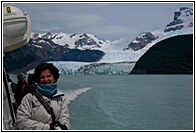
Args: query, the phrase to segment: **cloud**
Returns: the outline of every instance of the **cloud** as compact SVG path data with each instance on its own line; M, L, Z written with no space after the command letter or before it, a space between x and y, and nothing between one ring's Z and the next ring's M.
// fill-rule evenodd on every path
M119 25L113 25L110 24L106 25L101 25L95 29L97 34L109 35L114 34L126 34L130 32L130 27L127 27Z
M36 21L40 21L40 22L36 27L37 30L44 32L50 31L51 32L56 32L75 33L90 33L96 35L101 38L103 37L103 38L107 36L125 36L131 33L131 32L135 30L133 29L129 26L127 26L119 24L112 24L111 21L108 20L108 18L104 18L104 16L101 16L97 14L86 13L74 12L64 12L54 11L49 14L45 13L47 12L43 12L38 16L43 16L42 20L39 20L37 17ZM48 17L43 17L46 16Z
M81 27L85 26L89 27L94 26L105 23L106 20L102 17L98 15L88 14L76 13L72 13L74 14L67 14L65 18L64 17L64 22L65 22L67 26L72 27Z
M40 32L44 32L55 31L59 31L61 29L57 27L52 27L50 28L46 27L48 28L43 28L39 29ZM37 28L36 30L38 30Z
M112 38L122 37L124 35L141 33L143 31L149 31L160 28L164 28L167 24L173 20L174 11L181 9L179 8L186 6L191 7L194 5L191 3L156 3L146 3L124 2L120 3L108 2L91 2L87 3L83 2L78 2L70 3L72 2L42 3L16 3L11 2L11 3L6 5L14 5L18 7L24 11L28 12L32 21L32 30L38 31L51 32L79 33L91 33L95 35L99 36L104 39L106 36Z
M103 25L107 20L100 16L95 14L85 13L78 13L76 12L68 13L53 11L48 14L45 12L43 12L37 16L34 15L34 21L37 21L35 22L40 24L38 25L42 25L44 26L39 26L40 28L42 27L43 29L46 25L51 27L52 26L57 27L63 29L61 28L72 29L85 29L93 27L94 28L98 26L99 25Z

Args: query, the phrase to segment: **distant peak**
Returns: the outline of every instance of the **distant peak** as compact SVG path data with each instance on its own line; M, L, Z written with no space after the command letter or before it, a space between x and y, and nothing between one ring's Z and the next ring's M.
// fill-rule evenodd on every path
M186 7L182 7L181 6L180 11L175 12L174 15L174 20L181 19L179 17L181 16L186 17L193 16L193 9Z
M167 25L165 29L164 28L164 32L168 32L178 30L180 30L185 27L191 27L191 26L193 22L193 9L186 7L181 7L179 11L174 12L174 17L173 21L168 24Z

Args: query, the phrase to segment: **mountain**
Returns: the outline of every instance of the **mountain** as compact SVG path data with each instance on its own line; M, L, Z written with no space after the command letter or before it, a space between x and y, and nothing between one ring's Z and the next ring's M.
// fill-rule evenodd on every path
M130 74L193 74L193 35L190 31L190 34L184 34L188 31L193 28L193 10L189 8L183 7L179 11L174 13L174 17L173 21L168 24L167 25L164 30L165 35L163 35L168 37L164 39L157 43L144 53L137 62ZM171 33L175 33L175 34L171 36Z
M26 72L34 68L41 62L45 62L52 61L56 65L61 65L57 67L62 70L62 74L75 74L79 73L81 74L84 72L90 74L127 74L131 71L134 66L136 61L150 48L154 45L161 41L174 36L188 34L192 34L193 32L193 14L193 10L188 8L182 7L179 11L174 13L174 20L168 24L164 29L159 29L155 31L147 31L142 33L136 37L128 36L122 38L118 40L112 42L107 40L100 39L94 35L86 33L80 34L56 33L52 33L48 32L43 34L37 33L32 33L31 39L27 45L21 48L11 52L6 53L3 59L4 67L7 72L11 73ZM174 29L174 27L178 27L180 24L182 28ZM127 66L131 64L131 67ZM61 62L60 64L57 62Z
M32 33L32 34L31 38L34 39L41 38L50 40L56 44L72 49L82 49L80 50L93 49L100 48L104 45L111 45L111 43L110 41L106 41L99 38L91 34L84 33L82 34L78 34L58 33L52 33L48 32L43 34L36 33Z
M141 57L137 62L134 67L130 74L193 74L193 35L191 34L189 35L182 35L169 38L166 39L158 43L152 47L144 54Z
M147 45L148 44L157 39L159 37L155 37L151 32L145 32L136 37L136 39L129 44L128 43L128 47L126 48L123 49L125 50L131 50L129 49L136 51L141 49Z
M183 28L189 27L193 27L193 9L187 8L188 7L183 7L179 9L181 10L174 13L174 20L168 24L167 25L165 29L164 28L164 32L168 32L172 31L181 30Z
M36 67L39 63L43 62L54 61L71 61L90 62L94 62L99 61L104 54L104 52L97 50L90 50L70 49L64 46L59 45L48 39L41 38L37 38L35 39L30 39L30 40L27 45L23 47L13 51L5 53L5 55L3 63L5 70L9 73L27 72L27 71L32 69Z

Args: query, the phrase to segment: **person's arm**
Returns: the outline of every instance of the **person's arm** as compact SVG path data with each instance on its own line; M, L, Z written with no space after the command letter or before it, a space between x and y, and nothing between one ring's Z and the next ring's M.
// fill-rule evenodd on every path
M60 109L61 111L60 112L59 121L61 124L66 126L68 130L69 128L70 130L70 123L69 116L69 112L65 97L63 95L62 100L62 104Z
M50 128L49 124L45 124L39 121L33 120L31 115L32 115L32 101L33 97L32 94L27 94L23 99L20 105L17 110L17 126L19 129L20 130L50 130Z

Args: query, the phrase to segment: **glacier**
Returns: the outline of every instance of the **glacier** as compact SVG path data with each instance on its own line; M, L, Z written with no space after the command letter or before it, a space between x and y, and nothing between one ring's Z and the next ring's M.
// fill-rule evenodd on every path
M51 61L47 63L53 63L59 70L59 74L74 75L94 74L97 75L128 75L134 67L135 64L140 57L150 48L157 43L167 38L179 35L192 34L193 34L193 28L187 28L183 29L171 32L167 32L167 33L163 32L163 29L161 29L151 32L155 35L160 37L147 45L143 48L137 51L124 51L123 49L130 41L130 37L125 37L111 43L111 45L105 45L101 48L95 48L104 51L105 54L101 60L97 62L83 62L63 61ZM31 70L27 72L27 74L32 73L34 73L34 70Z
M89 49L100 50L104 52L105 54L100 61L96 62L84 62L62 61L51 61L48 63L53 63L59 70L60 75L61 74L74 75L89 74L104 75L102 74L111 75L116 75L129 74L133 68L134 68L135 64L144 53L150 48L154 45L163 40L174 36L180 35L193 34L193 15L192 10L187 8L181 8L180 11L181 16L174 16L174 20L170 23L172 23L175 25L168 24L166 28L156 30L151 32L154 36L158 37L158 38L149 43L144 47L136 51L132 50L133 49L128 50L124 50L130 43L131 42L135 42L135 37L129 36L124 37L118 40L112 42L108 41L102 40L93 35L89 34L79 34L81 35L74 34L62 33L50 34L49 36L55 44L62 45L69 44L69 48L76 48L75 43L78 39L82 39L85 36L94 40L98 46L99 47L90 46L90 45L78 47L78 49L84 50L85 49ZM175 30L169 30L169 32L165 32L165 29L169 29L169 28L173 29L177 26L179 26L179 25L183 27L180 29L176 28ZM180 23L175 24L174 23L177 19L182 21L182 23L178 24ZM26 73L33 73L34 71L35 70L31 70ZM45 34L41 35L41 34L38 36L46 36ZM142 38L142 34L140 34L141 36ZM89 41L91 40L86 40Z
M94 63L76 62L70 62L60 61L56 62L57 61L53 62L49 62L47 63L52 63L59 69L59 73L61 74L72 75L85 75L89 74L100 75L118 75L129 74L130 72L133 68L135 64L135 62L124 62L106 63L97 63L99 62ZM30 73L34 71L29 71Z
M183 29L176 31L165 33L164 34L163 29L154 31L152 33L158 36L159 36L159 38L153 41L143 48L137 51L123 51L123 46L125 46L125 42L129 42L126 39L126 37L122 39L120 40L122 41L116 41L110 46L105 47L105 51L103 47L102 49L105 53L105 54L102 59L98 62L71 62L60 61L56 62L57 61L49 62L54 64L59 70L60 74L75 75L87 74L104 75L128 75L134 67L138 59L150 48L157 43L164 39L178 35L192 34L194 29L190 28L186 28L188 29ZM122 46L120 48L119 44L120 45ZM114 47L111 46L113 45Z

